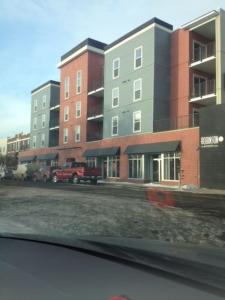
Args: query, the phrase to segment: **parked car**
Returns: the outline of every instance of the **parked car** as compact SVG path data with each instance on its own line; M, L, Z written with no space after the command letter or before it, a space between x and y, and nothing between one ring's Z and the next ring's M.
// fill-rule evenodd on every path
M2 167L0 169L0 180L4 179L5 177L5 169L6 168Z
M52 179L52 173L55 168L56 167L46 166L40 166L37 170L33 172L32 177L32 181L35 182L39 181L40 183L40 181L45 182L51 181Z
M97 184L98 177L100 177L101 173L100 168L97 168L87 167L86 163L80 162L69 162L71 163L66 163L62 168L54 170L52 173L52 180L55 184L59 181L70 181L74 183L78 183L82 180L83 181L89 181L94 184Z

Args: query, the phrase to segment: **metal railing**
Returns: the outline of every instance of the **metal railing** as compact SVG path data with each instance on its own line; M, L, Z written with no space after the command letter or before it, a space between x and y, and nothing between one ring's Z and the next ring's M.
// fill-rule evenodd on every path
M53 117L55 118L50 118L49 127L52 128L59 126L59 117Z
M186 115L173 118L167 118L153 121L153 130L154 132L158 132L172 130L182 129L195 127L199 126L199 114L197 113L195 113L191 115Z
M101 132L97 133L94 133L90 134L90 133L88 134L86 139L88 143L89 142L95 141L103 139L103 133Z
M104 79L102 78L98 80L91 81L89 85L89 89L88 92L91 92L103 87L104 87Z
M191 98L200 97L211 94L215 94L216 90L216 84L215 79L211 79L209 80L205 80L199 83L195 84L193 84L191 95Z
M98 106L93 107L88 110L87 117L90 118L88 117L93 117L98 116L103 114L103 107L102 105L98 105Z
M202 61L202 60L215 55L215 42L210 42L210 43L202 45L197 48L194 48L193 53L192 61L190 62L194 63L192 62Z

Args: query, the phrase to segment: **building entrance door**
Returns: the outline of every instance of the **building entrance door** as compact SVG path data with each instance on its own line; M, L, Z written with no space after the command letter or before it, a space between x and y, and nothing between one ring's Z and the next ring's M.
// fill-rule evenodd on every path
M159 155L155 155L153 158L153 167L152 165L153 171L153 182L160 182L161 180L161 157L160 159Z

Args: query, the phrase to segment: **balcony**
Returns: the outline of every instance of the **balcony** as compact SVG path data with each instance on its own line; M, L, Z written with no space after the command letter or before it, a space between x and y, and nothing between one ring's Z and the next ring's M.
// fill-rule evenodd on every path
M55 111L59 111L60 107L60 105L58 104L54 106L52 106L50 107L50 111L57 110Z
M95 141L100 140L104 137L103 136L102 132L98 133L93 133L88 135L87 138L87 142L91 142Z
M92 97L102 98L104 95L104 82L102 78L101 80L93 81L90 83L89 89L88 96L94 96Z
M192 103L197 103L205 105L210 105L215 103L216 99L216 84L215 79L206 80L202 78L198 77L200 78L195 78L199 81L197 82L198 83L194 82L190 99L191 104Z
M102 105L98 105L98 106L90 108L88 111L87 116L87 120L90 121L92 120L97 121L102 121L103 119L103 107Z
M216 60L215 51L215 42L211 42L207 44L202 44L198 42L194 41L193 44L193 54L192 59L190 65L190 67L199 71L205 72L208 73L215 73L215 58Z
M50 118L49 127L50 129L48 130L52 130L59 129L59 118L57 117L55 118Z
M158 132L174 130L189 128L198 127L199 125L199 114L195 112L191 115L186 115L180 116L173 118L168 118L164 119L154 120L153 124L154 132Z

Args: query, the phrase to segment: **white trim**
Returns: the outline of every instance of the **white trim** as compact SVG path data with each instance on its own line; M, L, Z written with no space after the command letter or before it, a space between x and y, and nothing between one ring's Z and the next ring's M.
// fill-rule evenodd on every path
M160 29L170 33L172 33L173 30L166 28L165 27L155 23L151 24L143 29L137 32L125 39L118 43L114 46L109 49L106 50L105 53L106 54L115 49L126 43L131 40L143 33L155 27L160 28Z
M59 129L59 124L58 126L52 127L49 128L49 130Z
M12 144L18 142L30 140L30 137L27 138L14 140L14 141L7 142L7 144Z
M119 106L119 98L120 94L119 87L116 87L112 89L112 108L115 108ZM118 98L117 96L118 100L118 104L117 105L113 105L114 101L114 99L113 95L114 91L118 90L116 91L118 91Z
M75 104L75 115L76 119L81 118L81 101L79 100L80 101L76 101ZM78 117L77 112L78 110L77 109L78 103L80 108L80 110L79 108L80 114Z
M54 110L60 107L59 103L58 105L55 106L50 108L50 110Z
M100 118L104 117L103 116L103 114L99 114L101 115L91 116L93 117L88 117L87 120L92 120Z
M135 48L134 51L134 70L136 70L142 68L143 64L143 45L139 45L141 46ZM136 59L137 61L136 55L136 51L139 49L141 49L141 65L138 67L136 67Z
M76 93L77 95L81 94L82 90L82 70L77 70L76 75ZM79 82L80 80L79 84L80 82L79 86L78 85L78 73L79 75ZM80 90L78 93L78 87L80 88Z
M69 106L68 105L64 107L64 122L68 122L69 120ZM66 118L67 115L67 120Z
M119 78L120 74L120 57L116 57L118 58L114 58L112 62L112 79L116 79ZM115 77L114 74L114 69L115 71L114 66L114 64L117 60L118 62L118 76Z
M119 125L119 117L117 116L113 116L111 120L111 136L118 136L119 128L118 129ZM115 135L113 132L113 123L114 119L117 120L117 132Z
M143 154L130 154L126 155L128 156L128 179L131 180L143 180L145 176L145 155ZM141 158L142 172L142 177L140 178L129 177L130 173L129 175L129 161L131 161L136 160L131 158L129 160L129 156L141 156L140 160Z
M63 131L63 144L67 144L69 139L68 128L64 128ZM65 137L67 137L67 141L65 143Z
M133 114L133 133L136 133L141 132L141 129L142 125L141 127L142 123L142 119L141 121L142 117L142 114L140 110L138 111L134 111ZM135 131L134 129L135 121L134 123L135 119L134 116L136 116L134 115L138 113L140 113L140 129Z
M142 78L139 78L133 81L133 102L136 102L142 100ZM139 80L140 82L140 98L136 99L135 98L135 93L136 89L135 91L135 85Z
M99 49L92 46L86 45L85 46L81 48L63 60L59 63L57 64L57 68L59 68L66 64L67 63L81 54L86 51L90 51L100 54L104 55L102 54L104 54L104 50Z
M41 128L45 128L46 126L46 115L47 114L43 113L41 119ZM43 125L44 122L44 127Z
M101 91L104 90L104 87L101 87L97 89L89 92L88 95L91 95Z
M192 29L192 30L197 27L202 25L207 22L209 22L214 19L215 19L215 17L219 15L219 12L215 10L211 11L210 12L203 15L197 18L196 18L193 20L181 26L182 29ZM203 20L206 19L206 21L205 22L200 24L199 26L199 24L194 27L194 24L201 22L201 20ZM207 19L211 17L212 17L211 19Z
M69 99L70 95L70 76L65 76L64 79L64 98L65 100ZM66 94L67 92L68 96Z
M81 126L80 125L76 125L75 128L75 142L80 142L81 140ZM79 139L77 139L77 134L79 134Z
M50 83L37 90L33 92L31 92L32 95L36 95L34 94L38 93L44 89L45 89L50 86L55 86L59 88L60 88L60 85L54 84L55 83Z
M213 55L213 56L208 57L204 59L194 62L190 64L190 67L193 67L206 62L216 59L216 56Z

